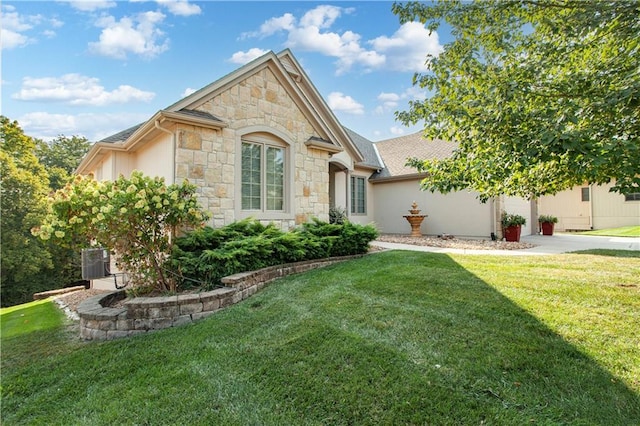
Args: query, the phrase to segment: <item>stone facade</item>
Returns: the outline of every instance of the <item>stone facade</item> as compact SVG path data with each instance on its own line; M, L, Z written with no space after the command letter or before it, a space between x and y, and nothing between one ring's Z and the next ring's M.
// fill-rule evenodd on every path
M306 147L305 142L317 133L288 91L267 66L201 104L197 110L209 113L229 123L228 127L218 130L206 129L193 126L181 125L176 136L176 181L187 179L198 186L200 204L213 215L210 224L215 227L227 225L240 218L238 179L240 138L249 129L258 129L268 133L270 128L277 135L282 135L288 145L288 159L294 163L292 170L287 176L289 185L293 185L292 200L288 200L289 210L279 218L263 218L256 214L257 219L277 223L285 231L314 217L328 221L329 203L329 153Z

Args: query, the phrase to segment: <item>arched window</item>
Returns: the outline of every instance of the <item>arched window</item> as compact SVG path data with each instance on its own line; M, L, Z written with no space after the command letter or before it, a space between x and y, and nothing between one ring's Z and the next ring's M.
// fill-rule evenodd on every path
M288 210L287 189L287 166L288 159L287 144L272 135L261 133L243 135L241 142L241 210L252 212L284 212Z

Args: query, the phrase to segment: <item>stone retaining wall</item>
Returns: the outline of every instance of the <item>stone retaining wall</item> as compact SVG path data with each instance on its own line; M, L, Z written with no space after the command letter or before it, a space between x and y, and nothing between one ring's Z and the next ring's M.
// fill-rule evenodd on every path
M235 274L221 279L225 287L206 292L160 297L141 297L128 300L120 307L108 307L117 301L125 299L126 295L123 290L90 298L82 302L77 309L80 320L80 336L88 340L109 340L144 333L155 330L187 324L208 316L223 308L236 303L251 296L275 279L292 274L303 272L363 256L355 255L273 266L254 271Z
M49 297L68 293L81 290L86 290L84 289L88 288L82 285L79 286L67 287L65 288L41 292L33 294L33 300L40 300L49 298Z

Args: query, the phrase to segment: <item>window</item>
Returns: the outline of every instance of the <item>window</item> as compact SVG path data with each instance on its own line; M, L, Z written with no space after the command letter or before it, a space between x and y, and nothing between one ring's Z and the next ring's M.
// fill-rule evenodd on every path
M581 201L586 202L590 201L590 188L588 187L584 187L582 188L581 189Z
M631 193L625 195L625 201L640 201L640 193Z
M284 171L285 155L285 149L278 146L272 146L266 143L247 142L243 141L242 146L241 173L241 210L270 211L283 211L285 207L285 175Z
M356 214L366 214L366 185L364 177L352 176L351 179L351 213Z

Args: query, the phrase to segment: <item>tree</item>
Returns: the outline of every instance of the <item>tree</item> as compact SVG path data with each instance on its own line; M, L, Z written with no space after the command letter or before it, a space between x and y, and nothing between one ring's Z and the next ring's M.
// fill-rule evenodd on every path
M41 140L36 140L36 149L35 153L41 163L46 169L49 175L50 183L50 187L54 190L62 188L72 177L75 170L84 156L90 148L91 144L86 138L76 136L68 137L61 135L50 142L45 142Z
M414 75L414 85L431 90L433 95L425 100L410 102L408 111L395 113L398 119L406 125L424 121L425 136L458 142L458 148L452 157L443 161L425 161L412 158L409 163L429 176L421 183L424 189L445 193L466 188L479 192L481 201L501 194L522 196L526 198L555 193L583 183L602 184L616 181L612 190L622 193L640 192L640 69L637 64L640 53L640 2L633 0L604 1L600 0L479 0L474 2L444 1L431 5L414 2L393 5L393 12L404 22L418 20L435 31L443 21L450 26L454 38L437 57L427 57L428 72Z
M47 284L33 278L44 269L52 267L49 251L41 241L31 235L30 229L41 221L46 212L45 200L48 190L48 178L45 170L34 155L35 143L33 139L25 135L16 121L11 122L7 117L0 116L1 130L0 149L0 164L2 172L1 196L0 237L2 258L1 263L1 283L2 305L6 306L30 300L33 292L45 290Z
M97 182L90 176L76 176L73 181L55 193L49 200L49 211L41 226L33 228L32 233L44 240L54 241L63 246L79 249L96 243L114 253L129 276L132 286L142 287L164 291L176 291L176 280L166 272L165 263L172 249L174 237L179 230L187 227L202 226L206 217L199 206L195 195L196 187L188 182L166 186L163 179L144 176L141 172L134 171L129 179L121 175L116 181Z

